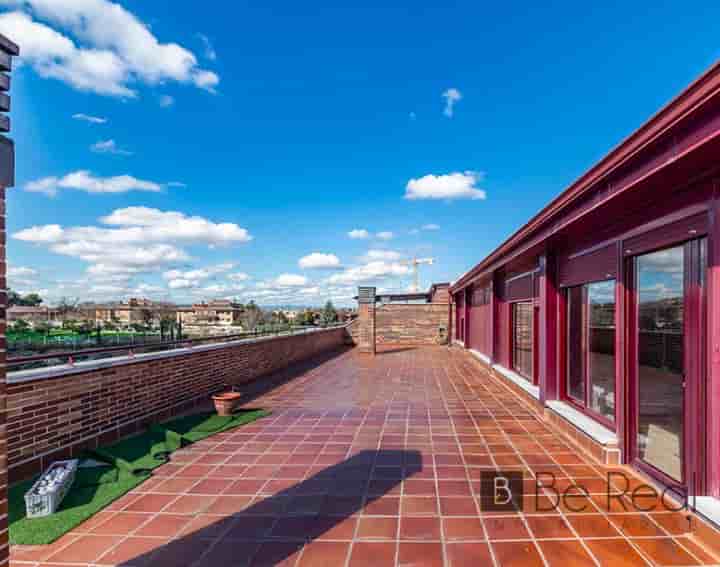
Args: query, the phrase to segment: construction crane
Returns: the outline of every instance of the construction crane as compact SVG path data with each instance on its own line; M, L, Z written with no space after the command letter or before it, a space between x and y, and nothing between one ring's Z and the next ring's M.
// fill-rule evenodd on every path
M413 283L410 289L411 292L416 293L419 291L419 274L418 265L432 265L434 262L434 258L420 258L414 257L410 260L400 262L401 265L406 265L411 267L413 274Z

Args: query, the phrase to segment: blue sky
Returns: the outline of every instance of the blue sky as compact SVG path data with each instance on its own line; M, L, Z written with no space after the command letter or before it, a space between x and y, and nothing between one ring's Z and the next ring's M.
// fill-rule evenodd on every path
M212 3L200 9L196 2L124 1L114 8L108 0L0 0L0 30L20 44L25 59L13 75L12 135L17 145L17 187L8 191L8 252L11 286L22 291L40 290L51 301L64 295L104 301L138 294L184 301L231 296L267 303L318 304L328 298L347 305L358 284L375 284L385 289L405 289L412 281L402 260L413 255L435 257L435 264L421 269L421 285L456 279L717 59L717 26L720 10L718 3L605 3L590 7L574 2L533 5L466 2L260 3ZM349 231L366 230L369 238L349 238ZM79 114L106 120L96 123L72 117Z

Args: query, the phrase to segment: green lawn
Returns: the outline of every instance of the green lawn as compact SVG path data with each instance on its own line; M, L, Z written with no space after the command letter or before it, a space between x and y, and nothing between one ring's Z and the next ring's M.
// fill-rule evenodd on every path
M10 544L35 545L50 543L91 517L96 513L152 476L152 470L168 461L173 451L218 433L240 426L269 415L269 411L259 409L241 411L229 417L222 417L215 414L197 414L179 418L152 427L143 434L123 440L112 445L88 452L86 456L104 462L108 466L89 469L79 469L74 483L56 514L42 518L29 519L25 515L24 495L36 479L28 480L10 487L9 494Z

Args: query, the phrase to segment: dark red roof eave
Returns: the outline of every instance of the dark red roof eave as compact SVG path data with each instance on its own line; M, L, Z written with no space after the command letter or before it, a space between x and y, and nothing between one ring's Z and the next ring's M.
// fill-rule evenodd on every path
M523 241L542 228L578 198L594 187L616 169L625 164L650 144L658 140L669 130L681 122L711 99L720 94L720 61L718 61L683 91L613 149L602 159L574 182L483 260L458 279L450 288L450 293L455 293L465 287L490 267L519 246Z

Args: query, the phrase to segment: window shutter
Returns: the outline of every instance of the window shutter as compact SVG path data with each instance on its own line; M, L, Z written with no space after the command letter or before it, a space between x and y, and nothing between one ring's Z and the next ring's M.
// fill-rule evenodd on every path
M613 243L600 249L577 255L570 255L560 260L559 265L559 285L564 288L590 282L617 279L617 246Z
M534 272L510 278L505 283L505 289L504 300L510 302L533 298L535 289L534 282Z

